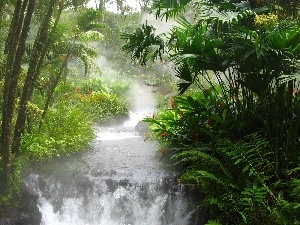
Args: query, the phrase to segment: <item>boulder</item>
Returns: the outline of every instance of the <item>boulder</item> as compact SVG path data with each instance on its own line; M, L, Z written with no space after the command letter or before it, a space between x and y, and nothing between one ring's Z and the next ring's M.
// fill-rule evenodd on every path
M142 121L139 121L135 127L134 129L138 134L142 136L146 134L144 133L149 133L151 131L149 127L149 124Z
M22 185L21 188L21 199L20 204L18 208L18 215L15 222L15 225L40 225L42 217L42 215L38 207L38 202L39 195L35 193L34 193L24 185Z
M0 214L0 225L40 225L41 223L42 215L38 207L37 201L39 197L38 195L32 192L27 188L25 184L21 184L21 189L20 202L18 207L8 209Z

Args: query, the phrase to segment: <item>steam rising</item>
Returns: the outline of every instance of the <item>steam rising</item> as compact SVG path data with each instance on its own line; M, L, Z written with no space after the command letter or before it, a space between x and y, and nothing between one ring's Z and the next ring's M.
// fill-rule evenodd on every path
M172 20L170 20L166 22L165 19L156 19L156 17L153 13L149 14L150 13L144 13L142 17L142 23L146 23L146 20L148 25L152 25L157 30L155 30L157 35L159 34L166 33L166 34L170 31L173 26L178 25L178 24L176 21Z
M167 74L171 74L170 79L176 79L172 69L174 65L170 62L157 62L152 65L153 71L149 71L146 67L145 69L141 68L134 70L136 74L129 74L133 72L128 67L128 74L126 74L126 69L120 67L108 59L107 55L113 54L115 53L109 52L105 53L107 50L102 51L103 47L100 46L95 47L99 49L98 51L104 53L104 55L98 57L94 62L99 67L101 72L101 76L96 75L95 73L90 75L91 78L99 79L108 84L112 82L120 82L122 81L129 82L130 86L130 90L127 94L127 98L130 103L130 114L131 122L136 123L146 116L150 115L156 111L156 105L157 105L155 93L154 92L171 88L165 83L160 84L154 88L145 84L152 80L159 79ZM154 14L150 14L144 13L141 20L141 23L147 23L154 26L156 34L168 33L172 27L177 23L174 21L167 22L163 20L157 20ZM141 78L141 74L146 74L148 78Z
M100 69L102 73L100 77L92 74L91 78L101 79L104 83L119 82L124 81L129 83L129 87L130 89L128 93L124 93L130 103L130 108L129 108L131 116L133 120L140 120L144 117L154 112L156 107L156 98L153 92L152 87L147 86L141 78L137 78L131 77L128 74L126 78L125 75L120 74L120 70L117 65L113 64L103 56L102 56L95 60L97 65ZM143 74L142 68L139 74Z
M131 80L132 84L131 86L131 90L129 91L128 98L129 98L131 103L130 108L130 118L133 124L135 124L146 116L154 112L156 107L156 102L155 97L152 91L151 87L149 87L136 80Z

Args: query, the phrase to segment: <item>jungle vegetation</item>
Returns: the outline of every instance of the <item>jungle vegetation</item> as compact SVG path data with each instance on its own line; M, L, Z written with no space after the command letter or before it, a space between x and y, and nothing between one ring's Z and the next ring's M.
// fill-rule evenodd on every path
M93 122L105 122L111 118L128 113L128 102L120 93L126 92L129 84L125 82L106 84L98 79L88 79L91 73L102 74L94 60L99 54L105 54L113 61L122 65L121 73L129 77L136 73L139 63L146 68L144 76L151 81L151 85L157 85L165 78L163 73L152 73L150 59L173 64L179 91L162 104L152 116L143 120L151 125L152 133L148 134L149 138L161 142L161 148L158 152L167 163L175 166L179 170L178 181L202 193L206 197L196 207L205 209L209 214L208 224L300 224L300 190L299 111L299 55L300 49L299 0L288 1L278 0L251 0L247 1L233 0L165 0L141 1L142 12L152 11L158 20L177 22L167 33L157 34L158 27L145 23L139 26L141 14L133 11L118 1L118 14L106 11L107 0L100 0L97 9L86 9L84 0L25 0L21 1L3 0L0 4L0 112L1 117L0 176L0 210L17 204L22 171L30 162L47 160L81 150L87 147L93 138ZM127 53L136 61L129 61ZM99 49L97 43L103 43Z
M177 24L167 33L157 35L155 26L145 23L133 33L126 33L121 37L128 41L122 48L143 65L147 64L150 59L169 61L174 64L174 71L178 80L178 95L171 96L169 105L144 120L150 125L152 132L148 134L150 139L158 140L161 144L161 148L158 152L166 162L175 166L179 170L178 181L202 193L205 199L196 206L207 210L209 218L206 224L265 224L300 224L300 121L299 76L300 42L299 1L261 0L240 1L236 0L189 0L175 1L158 0L153 2L157 19L176 20Z
M0 213L18 204L22 171L32 162L40 162L61 156L66 156L70 154L87 148L94 138L93 124L106 122L113 118L128 115L129 102L124 95L128 90L130 84L120 79L107 83L101 79L101 70L95 61L97 57L107 53L99 45L104 46L112 43L110 38L115 38L114 49L120 43L115 40L119 30L123 30L126 25L122 24L121 15L96 8L86 8L84 0L73 1L65 0L27 0L21 1L1 0L0 6L0 130ZM137 20L138 15L132 12L132 19ZM131 26L135 24L130 22Z

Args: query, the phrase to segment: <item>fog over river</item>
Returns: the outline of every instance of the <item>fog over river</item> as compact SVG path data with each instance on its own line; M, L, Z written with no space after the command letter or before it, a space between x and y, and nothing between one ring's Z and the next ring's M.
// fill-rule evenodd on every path
M132 103L131 108L136 111L131 113L127 121L115 125L94 127L96 137L90 149L67 157L58 158L51 161L34 166L31 171L25 179L27 186L40 196L38 200L38 205L42 215L42 225L175 225L202 224L195 215L192 200L196 198L187 193L183 186L179 185L174 178L174 174L160 160L161 156L158 152L159 146L153 142L145 141L143 135L138 134L135 130L135 126L154 106L153 98L146 98L146 87L137 86L132 97Z

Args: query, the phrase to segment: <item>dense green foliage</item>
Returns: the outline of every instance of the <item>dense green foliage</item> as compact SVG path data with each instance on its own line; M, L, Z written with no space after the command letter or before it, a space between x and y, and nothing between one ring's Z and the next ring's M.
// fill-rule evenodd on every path
M17 204L17 199L19 187L21 181L20 173L22 168L30 162L49 160L54 157L65 156L89 147L89 145L94 138L93 124L106 122L116 117L123 117L128 115L128 100L124 98L124 94L128 89L128 84L124 83L119 83L113 86L103 85L100 80L89 80L79 83L73 83L70 81L60 84L56 89L54 93L54 99L43 120L42 125L39 123L44 111L39 108L40 96L34 96L36 104L29 102L27 107L28 117L28 121L27 128L22 137L20 152L20 156L14 160L11 188L1 194L0 199L0 203L1 207ZM15 204L12 199L16 200Z
M237 110L241 109L237 104L242 104L240 99L231 100L228 96L222 96L221 92L215 93L211 88L190 95L177 97L171 100L171 106L150 118L145 118L144 121L150 123L154 138L159 139L162 145L161 153L164 159L174 164L181 173L178 181L197 189L205 194L205 199L198 205L210 210L212 219L218 214L217 221L227 224L297 224L300 215L298 210L299 204L299 179L297 175L300 167L285 170L285 174L280 176L276 172L272 149L262 129L252 130L253 125L244 121L239 121Z
M69 82L59 85L54 93L55 97L55 101L47 113L41 126L38 122L31 124L30 132L26 132L23 136L21 149L24 156L32 160L42 161L53 157L64 155L68 155L73 152L79 151L86 147L94 138L92 126L94 122L106 122L117 116L126 116L128 113L128 105L127 100L120 95L112 92L126 93L126 87L104 87L100 80L90 80L76 85ZM37 113L42 112L35 104L35 108L30 106L31 114L35 112L35 119L39 118Z
M92 121L102 123L107 122L117 116L124 116L128 115L128 107L129 109L128 99L126 98L126 94L129 88L129 84L124 81L121 81L117 83L111 83L110 86L104 85L102 81L96 79L92 79L77 85L72 84L66 85L66 84L59 87L57 93L55 93L57 99L60 99L64 104L68 104L68 102L74 102L77 108L79 108L84 112L91 117Z
M82 8L84 1L58 1L54 0L44 1L31 0L27 1L1 1L0 6L0 94L1 137L0 156L0 212L18 203L22 170L31 162L49 160L54 157L65 156L88 147L94 137L93 124L106 122L115 117L128 116L128 103L125 96L129 85L122 81L105 85L98 79L90 80L87 76L90 71L99 76L100 71L94 60L98 56L99 50L95 48L97 42L103 41L104 37L103 33L108 30L108 26L101 22L103 14L99 10Z
M149 58L156 59L165 55L173 62L178 80L179 95L171 99L171 106L144 120L149 123L153 132L150 137L160 140L162 147L160 151L164 159L174 164L180 171L179 181L202 192L206 198L198 205L210 211L208 224L300 224L299 203L300 165L299 138L300 134L299 113L300 105L296 78L299 73L300 45L300 27L295 14L290 15L293 20L282 20L283 15L289 14L288 7L282 3L276 6L270 2L264 5L252 3L264 1L251 1L250 5L242 1L154 1L158 9L156 16L168 19L177 18L177 25L172 28L169 34L155 35L155 27L145 24L133 34L126 33L123 38L128 40L123 49L131 53L132 57L145 65ZM192 20L185 18L185 11L196 13ZM282 7L282 11L278 11L278 7Z

